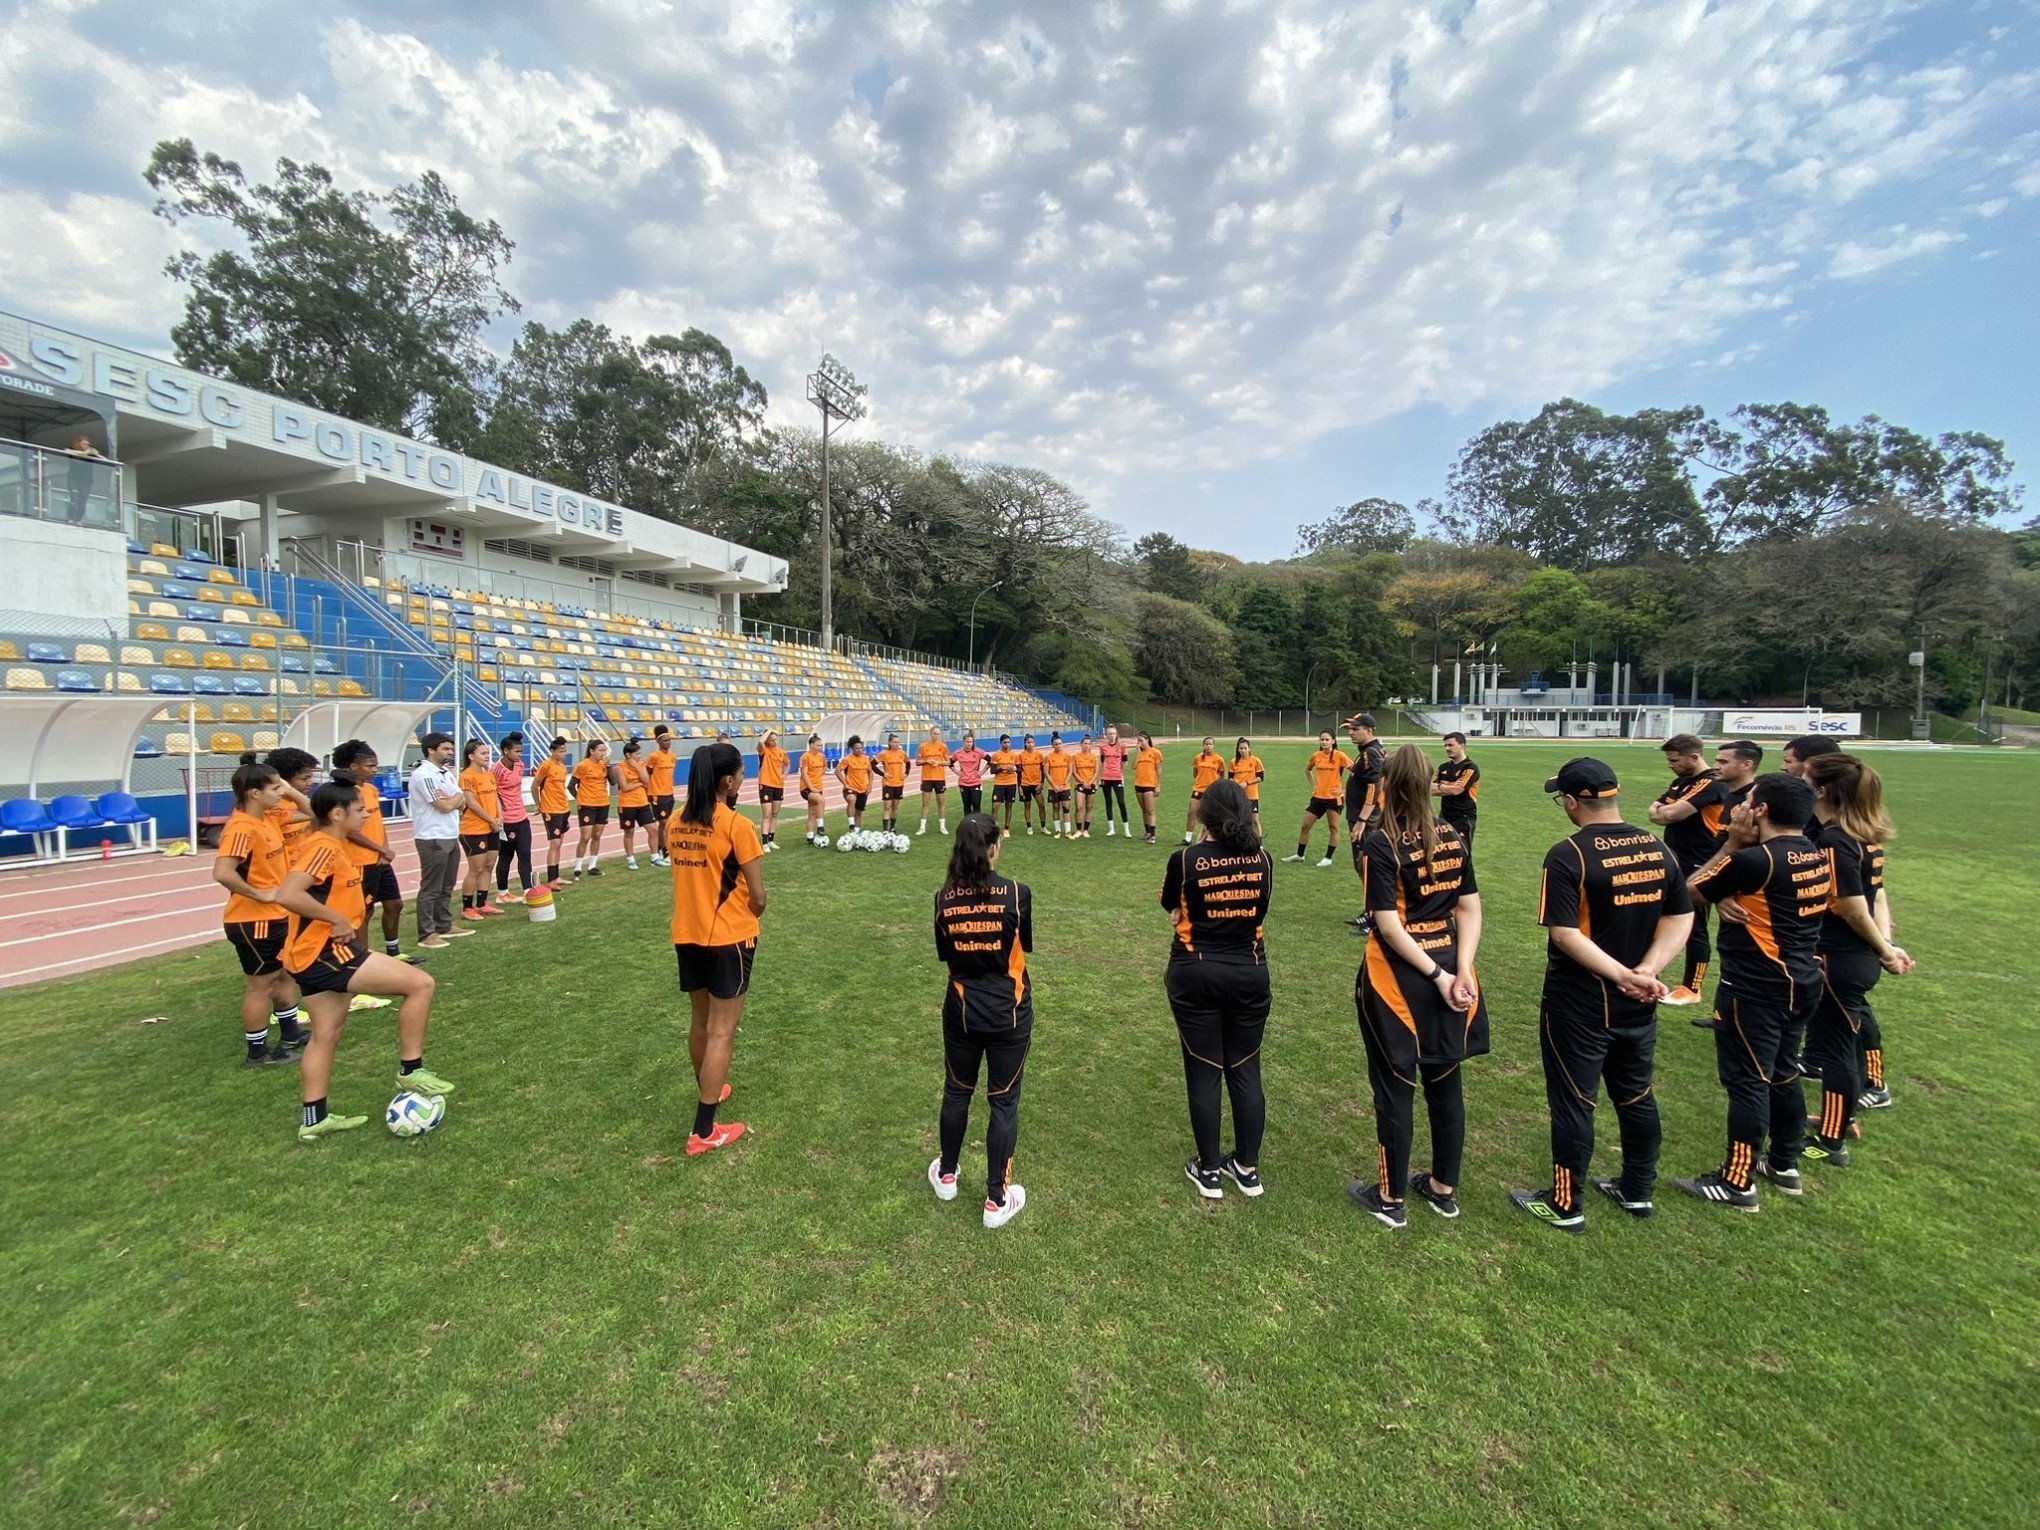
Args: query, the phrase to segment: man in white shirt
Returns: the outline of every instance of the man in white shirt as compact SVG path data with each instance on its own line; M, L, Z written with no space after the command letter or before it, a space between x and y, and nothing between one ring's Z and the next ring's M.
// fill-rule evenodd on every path
M474 934L471 929L453 929L451 894L462 860L459 838L459 823L464 794L452 767L455 742L446 733L432 732L422 738L423 758L409 780L409 802L420 869L420 885L416 904L419 947L442 948L452 939Z

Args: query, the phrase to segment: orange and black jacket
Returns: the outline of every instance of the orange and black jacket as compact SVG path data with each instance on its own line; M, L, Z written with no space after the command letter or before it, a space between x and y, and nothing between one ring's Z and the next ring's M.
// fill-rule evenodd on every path
M1884 851L1881 844L1859 842L1836 822L1820 826L1813 843L1827 856L1832 876L1829 906L1823 917L1819 948L1822 953L1874 954L1874 948L1838 913L1839 900L1850 897L1862 897L1873 916L1884 887Z
M1788 834L1715 858L1691 875L1688 885L1694 897L1713 904L1733 900L1748 917L1746 924L1722 920L1718 938L1724 983L1736 989L1784 997L1788 1005L1816 990L1821 978L1816 959L1823 919L1829 907L1832 872L1827 854L1800 834Z
M1650 831L1621 823L1591 823L1552 847L1543 861L1537 923L1547 928L1573 928L1626 968L1634 968L1648 953L1663 918L1693 911L1685 877L1669 847ZM1551 944L1542 995L1546 1008L1612 1028L1655 1021L1656 1004L1627 998L1612 984Z
M1032 948L1031 893L1027 885L995 875L985 888L943 889L935 897L934 928L938 958L949 968L949 986L944 1013L957 1015L966 1029L1011 1031L1031 1021L1031 983L1025 958Z
M1356 757L1345 786L1347 820L1354 824L1372 820L1379 812L1381 778L1385 761L1384 746L1377 740L1364 745L1356 745Z
M1175 925L1170 962L1189 961L1265 966L1263 931L1272 897L1272 860L1264 849L1247 855L1208 841L1180 849L1169 857L1161 894L1162 905L1171 912Z
M1443 784L1455 784L1465 779L1465 789L1457 793L1439 795L1438 816L1457 825L1471 824L1477 822L1480 773L1478 765L1469 757L1458 761L1446 760L1436 767L1434 779Z
M1676 778L1656 800L1661 806L1688 802L1695 810L1691 816L1664 826L1664 841L1689 873L1705 863L1720 847L1727 823L1730 793L1709 768L1692 775Z

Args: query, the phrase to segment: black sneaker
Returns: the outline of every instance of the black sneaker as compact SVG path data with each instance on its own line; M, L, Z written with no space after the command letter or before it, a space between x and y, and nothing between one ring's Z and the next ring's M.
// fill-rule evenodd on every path
M1808 1161L1838 1168L1847 1167L1851 1161L1846 1144L1838 1144L1830 1148L1817 1140L1807 1143L1802 1149L1802 1158Z
M1397 1230L1406 1226L1406 1211L1403 1202L1386 1202L1376 1184L1358 1181L1348 1183L1347 1193L1356 1204L1387 1228Z
M1678 1189L1703 1201L1753 1214L1760 1210L1757 1193L1754 1186L1740 1191L1727 1182L1717 1170L1689 1179L1675 1179L1674 1184Z
M603 870L599 866L589 868L586 875L590 877L600 877L604 875Z
M1583 1233L1585 1222L1583 1210L1564 1211L1555 1204L1548 1192L1534 1192L1526 1190L1513 1190L1509 1192L1511 1203L1548 1226L1568 1234L1579 1235Z
M1876 1087L1865 1088L1859 1095L1855 1103L1858 1110L1864 1110L1890 1108L1894 1100L1888 1088Z
M1718 1023L1716 1017L1711 1013L1703 1013L1690 1017L1690 1023L1693 1027L1708 1030L1718 1030Z
M1426 1171L1421 1171L1411 1176L1408 1187L1410 1193L1424 1200L1435 1213L1448 1220L1457 1218L1460 1214L1460 1209L1453 1195L1440 1191L1432 1175Z
M1759 1164L1757 1172L1772 1183L1785 1195L1796 1197L1801 1196L1804 1188L1801 1173L1797 1167L1779 1168L1772 1165L1767 1160Z
M257 1069L290 1064L298 1061L297 1053L279 1046L269 1048L258 1054L245 1055L241 1066L245 1069Z
M1234 1183L1235 1187L1243 1194L1249 1197L1259 1197L1264 1189L1256 1168L1241 1165L1235 1154L1227 1154L1221 1161L1220 1172Z
M1218 1170L1210 1170L1203 1168L1198 1158L1193 1157L1185 1163L1185 1174L1202 1198L1217 1200L1223 1198L1223 1177Z
M301 1029L296 1037L283 1039L280 1042L281 1050L294 1053L302 1051L308 1044L311 1038L311 1028L307 1025Z
M1625 1212L1638 1219L1645 1219L1654 1215L1654 1204L1651 1200L1633 1201L1626 1198L1618 1180L1606 1178L1595 1178L1590 1181L1596 1189L1614 1202Z

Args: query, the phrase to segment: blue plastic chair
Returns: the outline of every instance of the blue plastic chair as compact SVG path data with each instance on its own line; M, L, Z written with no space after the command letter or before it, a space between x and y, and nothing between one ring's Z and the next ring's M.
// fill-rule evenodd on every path
M179 563L174 570L175 576L180 579L190 580L202 583L207 580L207 573L205 569L185 563Z
M198 548L187 547L183 551L184 557L194 563L205 565L212 565L217 562L211 555Z
M92 802L80 795L67 794L56 797L49 805L49 816L61 827L68 831L94 830L111 826L98 812Z
M51 859L53 849L60 854L62 829L39 802L29 799L13 799L0 804L0 834L13 834L29 838L33 841L36 855L44 859ZM51 842L54 836L58 840L54 847Z
M149 545L130 538L126 543L127 551L131 556L142 557L149 555Z
M137 740L134 751L134 759L157 759L163 757L164 751L157 740L144 736Z
M137 825L153 822L152 815L141 809L136 798L126 792L108 792L97 798L94 806L104 821L115 825Z
M151 674L149 682L150 693L178 695L188 694L188 685L179 675L167 672L156 672Z
M220 609L217 605L192 604L185 607L185 619L190 622L199 623L218 623L221 619L218 613Z
M227 678L217 674L201 673L193 676L192 687L194 693L203 695L224 696L230 694Z
M213 640L216 645L243 648L249 647L246 635L233 626L223 626L219 632L213 634Z
M56 687L59 691L78 692L99 692L102 688L98 680L90 672L74 669L59 670L56 680Z
M159 586L159 593L163 598L171 600L188 601L194 598L192 589L185 585L167 582Z
M320 675L338 675L342 672L342 668L336 659L329 655L321 654L314 660L314 671Z
M32 663L69 663L70 655L61 645L47 641L30 641L26 648L26 660Z
M260 697L270 694L270 687L261 679L253 675L236 675L232 682L232 694L239 696Z
M308 667L302 657L295 654L284 654L281 659L279 666L282 672L293 674L303 674L308 673Z

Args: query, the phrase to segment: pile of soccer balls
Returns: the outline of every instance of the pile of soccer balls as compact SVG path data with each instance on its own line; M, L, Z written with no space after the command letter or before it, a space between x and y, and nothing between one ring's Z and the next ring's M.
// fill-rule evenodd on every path
M876 853L889 850L898 853L907 853L911 846L911 839L906 834L875 830L850 830L839 836L834 843L841 852L863 851Z

